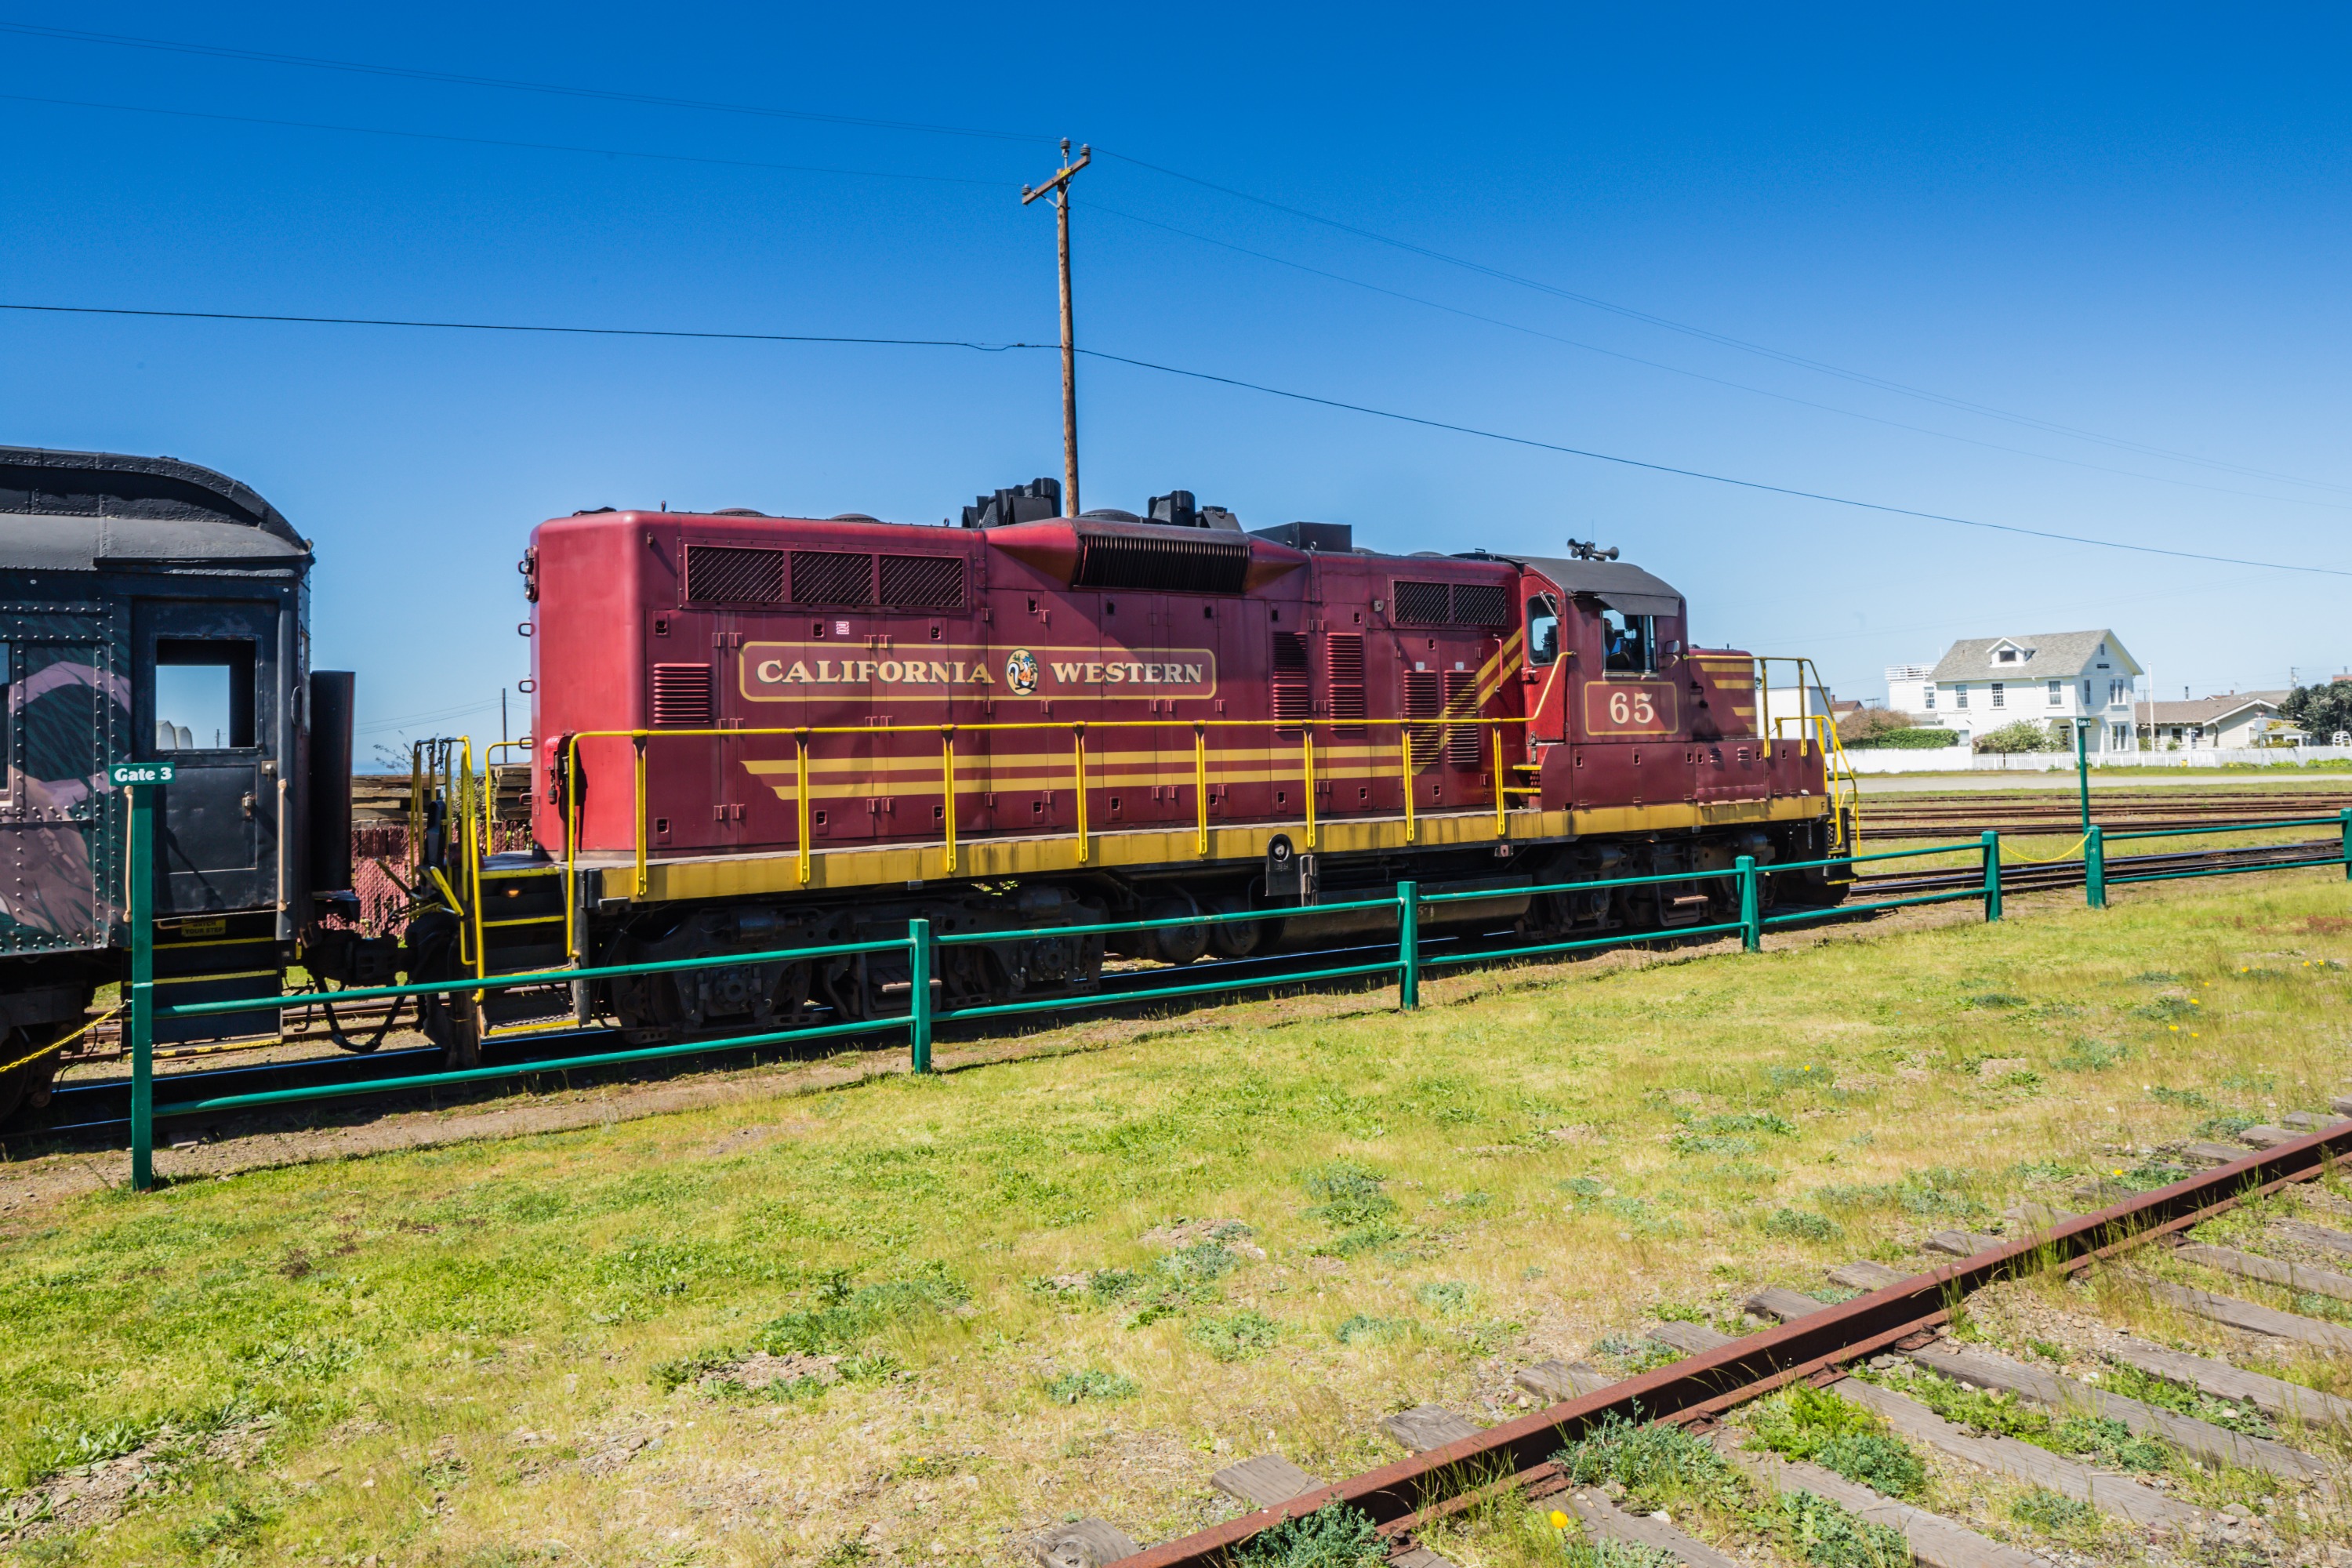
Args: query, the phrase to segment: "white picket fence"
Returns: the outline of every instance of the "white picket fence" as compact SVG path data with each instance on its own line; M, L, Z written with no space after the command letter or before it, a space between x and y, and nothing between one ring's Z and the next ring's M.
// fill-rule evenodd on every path
M1847 748L1846 755L1856 773L1898 773L1951 772L2073 772L2076 763L2071 752L2000 754L1973 753L1960 746L1927 750ZM2205 749L2095 754L2090 758L2094 768L2198 769L2245 763L2287 772L2324 761L2352 761L2352 747L2309 746L2297 748Z

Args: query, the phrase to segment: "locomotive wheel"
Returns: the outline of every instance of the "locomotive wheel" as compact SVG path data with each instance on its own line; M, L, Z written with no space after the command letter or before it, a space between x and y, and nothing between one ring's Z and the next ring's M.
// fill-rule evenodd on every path
M1231 920L1205 927L1209 945L1221 958L1233 959L1247 957L1258 950L1265 936L1265 922ZM1243 899L1229 897L1213 901L1211 911L1219 914L1238 914L1249 907Z
M1208 952L1213 927L1205 924L1161 927L1148 933L1150 940L1150 955L1172 965L1182 966L1195 963ZM1144 918L1151 920L1176 920L1200 912L1188 900L1168 899L1148 906Z

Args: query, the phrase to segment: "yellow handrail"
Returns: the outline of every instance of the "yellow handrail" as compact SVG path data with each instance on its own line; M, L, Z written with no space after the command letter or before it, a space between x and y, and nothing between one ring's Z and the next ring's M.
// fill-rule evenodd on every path
M741 728L716 727L583 731L566 736L561 758L565 778L565 842L566 946L576 956L579 846L583 813L580 766L580 744L587 740L625 739L633 742L634 887L639 896L648 890L646 742L655 738L792 738L795 744L798 880L805 886L814 879L807 742L812 736L894 734L941 730L934 724ZM1202 854L1207 854L1205 729L1211 725L1237 729L1298 728L1307 731L1308 846L1313 846L1312 728L1317 725L1355 728L1390 724L1398 727L1407 842L1418 841L1413 794L1412 726L1429 720L1161 720L992 721L952 727L986 731L1071 731L1077 794L1076 833L1080 864L1092 859L1086 785L1086 731L1090 722L1100 728L1147 730L1190 726L1195 732L1197 804L1196 823ZM1494 727L1531 722L1531 716L1454 717L1442 721Z
M1205 743L1205 725L1196 721L1193 724L1197 832L1197 852L1205 858L1209 852L1207 752Z
M1498 839L1507 837L1507 799L1506 792L1502 731L1498 728L1492 731L1494 755L1494 790L1496 812L1496 827Z
M953 876L957 869L954 767L954 726L943 726L940 731L943 748L943 790L942 818L944 829L944 875Z
M1315 759L1312 727L1307 725L1302 731L1303 769L1305 783L1305 820L1304 847L1311 850L1317 847L1317 827L1315 813Z

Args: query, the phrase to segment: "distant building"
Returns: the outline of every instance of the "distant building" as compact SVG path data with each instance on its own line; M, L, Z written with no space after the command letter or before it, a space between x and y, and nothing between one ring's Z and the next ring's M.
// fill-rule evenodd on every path
M1887 707L1897 713L1920 714L1927 711L1926 689L1933 675L1934 667L1929 665L1897 665L1886 667L1885 675L1888 687Z
M2134 711L2142 742L2153 749L2210 747L2231 748L2300 742L2303 732L2280 715L2280 705L2289 694L2284 689L2219 695L2195 700L2139 702Z
M2135 682L2144 671L2110 630L2103 629L1966 639L1953 643L1923 682L1919 715L1928 722L1958 731L1962 742L2021 721L2058 724L2070 747L2078 728L2090 752L2137 750L2133 711Z

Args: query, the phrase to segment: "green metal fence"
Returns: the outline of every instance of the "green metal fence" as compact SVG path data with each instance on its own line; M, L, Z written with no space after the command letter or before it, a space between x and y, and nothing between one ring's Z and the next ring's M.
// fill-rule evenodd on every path
M905 1029L914 1072L930 1071L934 1025L1353 978L1393 976L1402 1010L1416 1008L1423 970L1626 946L1665 938L1738 934L1744 952L1759 952L1764 930L1885 910L1962 900L1980 900L1987 921L2002 918L1999 835L1988 830L1975 840L1805 862L1762 864L1742 855L1731 868L1425 895L1409 879L1381 897L1323 904L1040 929L934 934L927 920L910 920L906 935L870 942L425 983L286 994L279 1007L495 991L625 976L904 951L911 980L907 1015L368 1080L153 1102L154 1021L252 1011L253 999L154 1006L152 890L145 878L131 879L131 1184L150 1188L155 1120L478 1082ZM1394 911L1396 956L1374 962L958 1008L936 1006L930 984L938 949L1050 937L1084 937L1377 910ZM1420 932L1423 912L1451 903L1727 881L1735 883L1737 919L1425 957ZM2232 827L2088 835L2085 870L2089 903L2104 908L2108 885L2340 862L2352 880L2352 808L2336 817L2294 819ZM2303 826L2339 824L2343 847L2336 855L2241 868L2199 868L2108 879L2103 845L2109 839ZM1761 879L1793 872L1850 873L1855 865L1953 854L1978 856L1981 875L1946 891L1767 914ZM152 786L132 785L131 863L142 865L154 842Z

